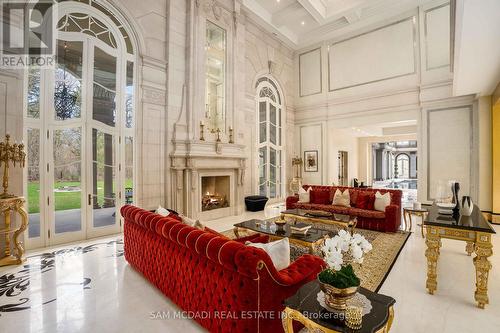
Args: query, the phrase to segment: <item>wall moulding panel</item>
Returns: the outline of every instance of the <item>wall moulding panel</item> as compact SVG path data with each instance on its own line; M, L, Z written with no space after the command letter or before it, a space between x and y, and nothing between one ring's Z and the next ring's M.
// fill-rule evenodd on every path
M427 135L426 139L427 155L427 200L431 201L436 198L438 186L439 182L445 182L453 180L459 182L461 186L460 195L471 195L473 200L477 201L477 197L474 192L472 185L474 179L472 171L475 159L473 152L474 145L473 114L472 106L464 106L453 108L435 109L427 111Z
M425 51L425 68L427 71L449 66L450 64L450 7L449 3L446 3L424 11L424 29Z
M330 45L328 49L328 73L329 91L335 91L413 74L417 72L417 47L416 16L412 16L390 24Z
M322 66L321 47L308 51L299 55L299 93L300 97L303 97L322 93Z

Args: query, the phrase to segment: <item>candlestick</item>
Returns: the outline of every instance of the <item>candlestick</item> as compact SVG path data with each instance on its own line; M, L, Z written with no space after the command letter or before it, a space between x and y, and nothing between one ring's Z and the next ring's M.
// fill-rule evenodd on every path
M221 142L221 138L220 136L221 130L218 128L217 127L216 134L217 132L217 137L216 142Z
M200 141L205 141L204 134L204 123L203 125L202 121L200 121Z
M229 127L229 143L234 143L234 137L233 128L231 127Z

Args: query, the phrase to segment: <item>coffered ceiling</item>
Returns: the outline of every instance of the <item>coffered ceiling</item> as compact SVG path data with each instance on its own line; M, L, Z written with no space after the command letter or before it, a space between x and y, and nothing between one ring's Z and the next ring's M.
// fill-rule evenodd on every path
M243 0L243 4L247 13L252 19L272 32L286 44L294 49L299 49L323 40L334 38L355 29L379 22L415 8L422 3L428 2L428 0Z

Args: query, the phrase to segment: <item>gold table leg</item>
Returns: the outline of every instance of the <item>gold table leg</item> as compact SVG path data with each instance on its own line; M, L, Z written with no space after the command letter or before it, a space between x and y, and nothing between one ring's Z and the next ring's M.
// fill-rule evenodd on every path
M440 252L441 240L438 234L438 229L428 226L427 229L427 236L426 241L427 249L425 255L427 258L427 276L426 287L431 295L433 295L437 288L437 264Z
M493 266L488 259L493 253L492 249L491 238L491 234L486 234L478 233L476 243L475 250L476 256L473 260L476 270L476 284L475 299L477 302L479 308L484 309L485 305L489 303L488 293L488 282L489 272Z
M468 241L466 243L466 251L468 256L471 256L474 251L474 242Z

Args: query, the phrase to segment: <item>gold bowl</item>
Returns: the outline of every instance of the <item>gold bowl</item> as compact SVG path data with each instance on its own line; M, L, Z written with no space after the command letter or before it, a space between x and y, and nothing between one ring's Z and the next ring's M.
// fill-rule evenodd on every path
M327 306L335 310L344 311L347 309L347 302L358 292L359 286L350 287L346 288L337 288L328 284L321 282L318 277L317 279L321 289L325 295L325 302Z

